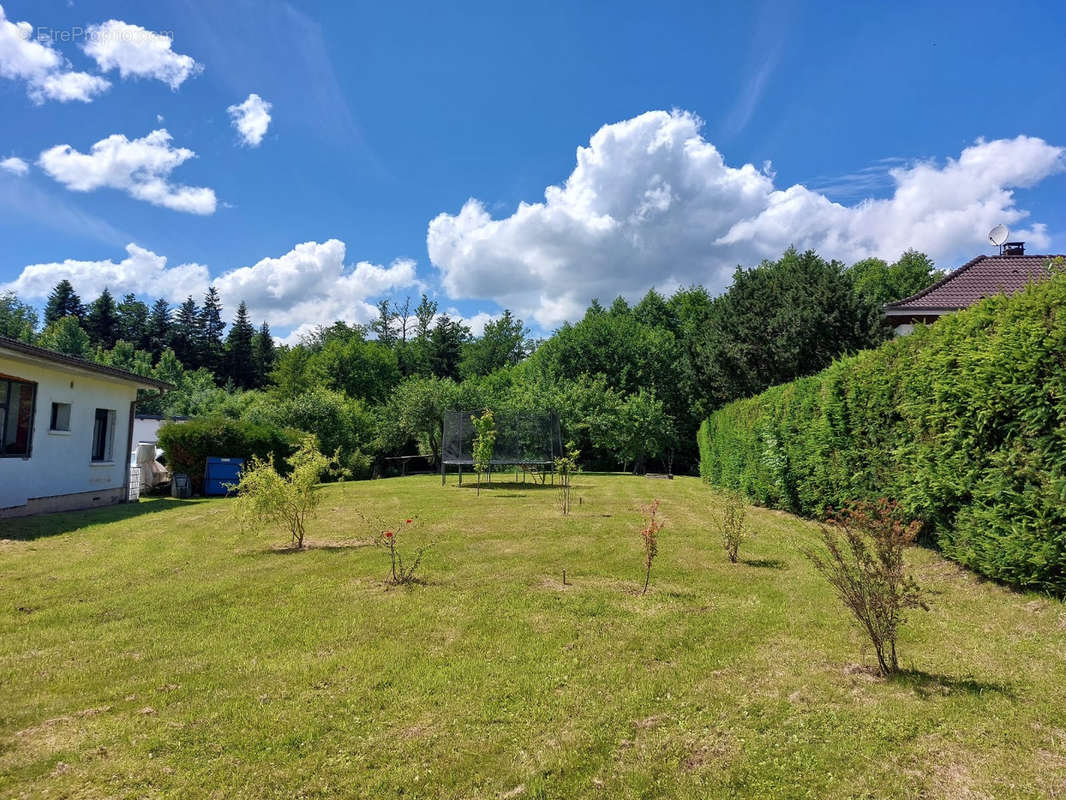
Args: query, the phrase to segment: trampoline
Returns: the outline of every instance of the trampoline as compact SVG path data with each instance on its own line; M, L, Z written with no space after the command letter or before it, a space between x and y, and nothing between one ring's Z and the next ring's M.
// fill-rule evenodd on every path
M493 456L489 464L490 475L494 468L514 467L516 481L520 472L531 475L544 483L550 475L554 484L554 461L563 454L558 415L553 412L501 412L494 412L496 427L496 437ZM474 470L473 443L476 432L470 418L481 415L481 411L446 411L443 418L443 436L441 450L441 469L442 485L446 484L447 467L456 467L460 486L465 466L470 472Z

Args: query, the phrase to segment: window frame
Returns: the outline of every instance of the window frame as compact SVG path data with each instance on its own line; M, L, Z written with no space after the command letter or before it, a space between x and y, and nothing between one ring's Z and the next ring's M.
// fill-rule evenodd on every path
M29 459L32 455L35 429L38 383L6 374L0 373L0 381L6 382L7 386L0 399L3 420L0 426L0 459L7 458ZM5 431L11 412L11 392L12 384L17 384L30 387L31 394L30 413L26 442L26 451L22 453L6 453L3 441Z
M52 401L49 425L49 433L53 433L68 434L72 432L73 409L73 404L69 402L57 401ZM67 414L66 427L56 427L57 415L57 406L66 406L67 410Z
M116 409L96 408L93 415L93 433L91 442L90 463L96 465L114 463L114 435L117 424L117 413ZM98 433L98 426L101 418L103 414L104 426L102 441L98 443L102 445L102 451L99 458L97 457Z

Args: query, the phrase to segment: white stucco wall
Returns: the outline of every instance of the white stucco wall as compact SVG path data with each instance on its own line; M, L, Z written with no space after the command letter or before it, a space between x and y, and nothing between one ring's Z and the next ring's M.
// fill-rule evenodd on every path
M0 373L37 384L36 400L30 457L0 457L0 509L23 505L30 499L120 488L124 485L128 468L127 440L131 402L136 399L137 389L133 383L67 370L61 365L49 365L0 354ZM115 426L113 435L112 462L95 463L91 461L95 413L97 408L115 411ZM52 402L71 403L70 433L50 432Z

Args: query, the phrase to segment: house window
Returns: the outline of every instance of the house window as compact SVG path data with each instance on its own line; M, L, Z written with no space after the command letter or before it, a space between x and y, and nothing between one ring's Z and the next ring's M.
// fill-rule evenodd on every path
M0 378L0 457L26 457L30 456L36 384L7 378Z
M116 411L107 409L96 409L95 412L92 445L92 462L108 462L112 460L112 450L114 434Z
M60 432L70 432L71 403L59 403L53 402L51 408L51 415L50 430Z

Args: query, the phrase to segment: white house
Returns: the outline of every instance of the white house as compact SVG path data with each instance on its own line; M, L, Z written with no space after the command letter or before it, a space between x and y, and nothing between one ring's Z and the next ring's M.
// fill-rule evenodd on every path
M0 336L0 518L50 511L70 510L126 502L129 490L129 455L132 449L133 419L138 389L163 390L174 388L166 383Z

